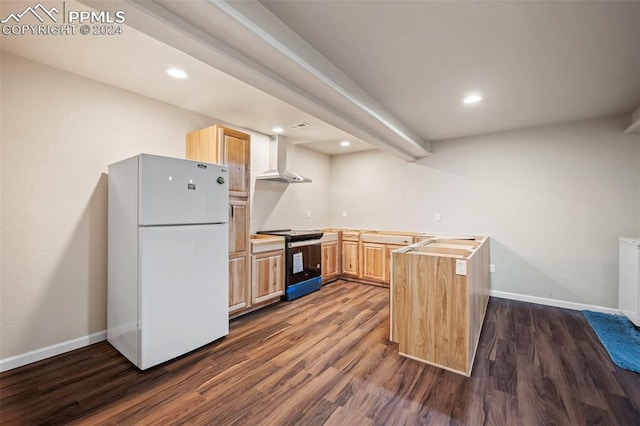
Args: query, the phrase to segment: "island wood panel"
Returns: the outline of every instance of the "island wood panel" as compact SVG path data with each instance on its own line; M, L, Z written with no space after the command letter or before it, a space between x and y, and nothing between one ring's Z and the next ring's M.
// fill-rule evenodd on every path
M476 248L483 243L482 242L485 237L478 237L477 236L478 240L456 240L442 239L441 237L433 240L435 241L429 245L433 247L443 246L441 247L451 246L454 248Z
M450 248L441 248L445 253L426 252L425 247L413 247L393 253L393 264L390 307L391 316L390 331L390 340L399 343L399 351L402 355L466 375L470 375L476 348L483 322L488 298L489 275L488 271L489 251L488 238L484 238L476 250L468 253L468 259L459 259L457 254L452 256ZM456 264L458 260L466 261L467 265L467 275L456 275Z
M284 250L260 253L252 256L252 280L253 284L252 293L252 304L260 303L278 297L284 293L284 283L285 277L284 273L285 269L284 264Z
M398 328L397 338L400 354L418 360L460 372L466 372L468 363L468 338L467 313L468 309L466 279L455 274L455 259L443 257L428 256L405 253L399 253L394 256L394 296L399 295L394 300L394 320Z
M472 254L470 250L455 248L431 247L431 245L416 248L415 251L421 252L427 254L432 254L436 256L444 256L461 258L465 258Z
M469 308L469 359L472 364L475 355L486 312L486 308L489 300L489 244L482 244L467 262L467 282L472 284L468 286ZM469 365L469 371L471 371L471 365Z

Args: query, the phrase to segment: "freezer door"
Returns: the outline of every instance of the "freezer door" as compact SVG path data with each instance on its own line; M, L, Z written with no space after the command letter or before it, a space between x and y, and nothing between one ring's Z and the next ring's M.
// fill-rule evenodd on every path
M174 158L141 154L139 158L140 163L139 172L140 176L139 189L139 224L143 226L216 223L228 222L228 167L218 165Z
M619 310L631 320L636 326L640 327L640 247L634 243L640 240L632 238L620 238L619 255Z
M145 369L184 354L226 335L229 331L228 308L228 224L214 225L139 227L140 239L140 302L139 317L140 355L139 369Z

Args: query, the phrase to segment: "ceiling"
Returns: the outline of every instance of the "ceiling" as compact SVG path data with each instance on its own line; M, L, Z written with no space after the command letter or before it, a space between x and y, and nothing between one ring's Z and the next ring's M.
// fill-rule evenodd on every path
M640 2L530 2L324 1L293 2L268 0L261 3L426 140L438 140L631 112L640 106ZM460 102L465 93L479 91L484 98L481 104L469 109Z
M281 126L287 141L294 144L302 144L311 149L330 155L374 149L371 145L221 71L130 27L126 27L122 35L114 36L95 37L78 35L69 37L15 36L2 38L2 50L57 68L215 118L234 125L266 134L273 134L272 127ZM189 78L185 80L176 80L164 74L167 67L180 67L188 72ZM2 16L25 9L25 2L20 2L7 8L3 1ZM84 10L89 8L74 1L66 0L66 8L76 10ZM309 124L306 128L290 130L289 126L301 122ZM348 147L340 147L340 142L346 140L352 144Z
M81 0L98 10L126 10L128 26L121 37L3 37L1 49L269 135L274 125L282 125L289 140L331 155L378 147L409 161L432 153L428 142L513 129L631 112L640 106L640 2L530 2L262 1L227 2L202 0L145 2ZM169 80L162 72L169 65L183 66L192 77L184 81ZM482 93L483 101L470 107L462 104L462 97L471 91ZM311 126L293 131L286 127L302 120ZM346 138L353 145L345 150L337 144ZM67 0L67 7L85 7ZM3 1L3 17L9 11Z

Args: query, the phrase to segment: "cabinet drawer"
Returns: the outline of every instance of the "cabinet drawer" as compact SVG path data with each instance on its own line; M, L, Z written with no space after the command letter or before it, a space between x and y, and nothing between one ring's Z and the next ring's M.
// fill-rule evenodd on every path
M413 243L413 236L409 235L399 235L377 234L362 234L361 237L362 242L385 244L400 245L409 245Z
M284 237L275 237L253 236L250 240L251 249L251 253L254 254L262 253L277 250L284 250Z
M342 240L345 241L359 241L360 233L359 231L342 231Z

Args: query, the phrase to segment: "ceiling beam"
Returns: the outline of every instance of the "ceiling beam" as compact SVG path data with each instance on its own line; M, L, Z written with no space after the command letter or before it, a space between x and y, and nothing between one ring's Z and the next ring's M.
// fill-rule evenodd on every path
M625 129L625 134L640 134L640 108L637 108L632 114L631 125Z
M180 50L222 71L389 153L407 161L431 155L430 144L395 117L352 80L257 1L196 0L187 2L118 0L107 2L96 0L79 0L85 4L96 9L126 12L126 24L164 43Z

